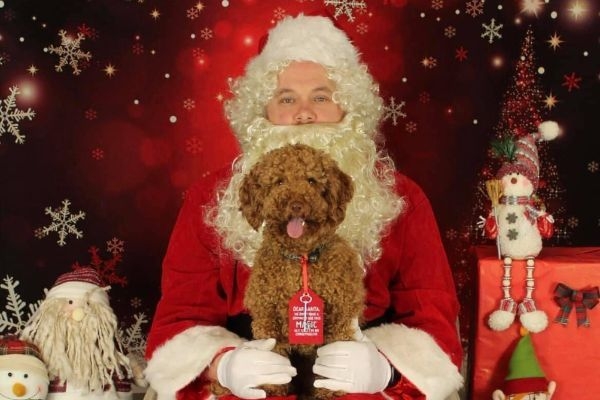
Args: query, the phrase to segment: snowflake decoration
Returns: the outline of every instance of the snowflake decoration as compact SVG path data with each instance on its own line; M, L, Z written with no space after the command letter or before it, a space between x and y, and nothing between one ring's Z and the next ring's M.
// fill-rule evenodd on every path
M488 25L487 25L483 23L482 26L484 28L484 32L481 35L482 38L488 37L488 41L491 45L496 37L499 39L503 36L499 33L501 28L503 27L503 24L496 25L495 19L493 17Z
M358 33L362 35L366 34L368 31L368 25L365 23L362 23L358 24L356 29L357 33Z
M424 104L428 103L431 99L431 97L429 93L427 92L421 92L418 97L420 103Z
M0 288L7 291L5 310L0 312L0 334L10 329L12 334L18 335L22 331L41 304L41 300L39 300L35 303L29 304L22 300L20 296L15 289L19 286L20 282L7 275L3 280L3 284L0 284ZM28 312L26 314L24 308L28 308Z
M448 229L445 234L446 238L452 240L458 238L458 232L456 229L450 228L452 229Z
M57 242L59 246L64 246L66 243L65 238L70 234L74 235L75 237L79 239L83 237L83 232L76 229L76 223L80 220L85 218L85 212L80 211L76 214L71 214L69 210L70 201L66 199L62 201L63 206L62 209L58 208L54 210L50 207L46 207L45 214L51 216L52 220L51 224L49 226L43 227L43 232L46 237L51 232L57 232L59 238Z
M432 0L431 3L431 8L435 10L439 10L443 8L443 0Z
M97 117L97 113L95 109L89 108L84 113L84 117L88 120L95 120Z
M399 117L406 118L407 114L402 110L405 105L404 100L397 104L395 102L395 98L390 96L390 101L389 105L384 106L384 113L383 122L391 117L393 126L397 126L397 122Z
M598 172L598 171L600 168L600 166L598 162L596 161L592 161L588 163L587 168L589 172L594 173Z
M35 228L33 232L34 236L36 239L40 239L46 236L44 233L43 228Z
M437 67L437 59L433 57L427 57L422 60L421 61L422 66L428 69L432 69L436 67Z
M472 17L474 18L478 16L479 15L483 14L484 0L472 0L466 3L466 13Z
M579 84L582 80L582 78L577 76L574 72L569 75L563 75L564 81L561 85L567 87L569 93L570 92L571 92L573 88L578 89L580 88Z
M96 246L91 246L88 251L91 255L91 259L89 265L82 265L76 262L72 265L72 270L78 270L82 268L92 268L97 271L103 281L109 284L118 284L122 287L127 286L127 278L123 276L118 275L116 271L117 264L122 260L122 252L116 252L111 254L111 258L107 260L102 259L99 254L99 250Z
M189 110L187 111L194 109L196 105L194 100L189 98L184 100L183 105L184 109Z
M281 7L277 7L273 12L274 17L278 20L280 20L284 18L287 14L286 15L286 10Z
M30 120L35 116L35 112L30 107L25 111L21 110L16 107L16 96L20 94L19 88L16 86L10 87L10 95L5 99L0 102L0 136L1 138L3 133L9 133L15 137L15 143L19 144L23 144L25 139L25 135L21 134L17 123L26 118Z
M4 65L5 61L4 57L0 55L0 66Z
M205 28L201 30L200 35L202 39L207 40L211 39L213 37L213 33L211 29L209 28Z
M140 308L142 304L142 300L138 297L135 297L131 299L130 304L132 308Z
M579 221L578 218L574 217L571 217L567 219L567 226L571 228L575 228L579 225Z
M204 49L199 48L195 48L192 50L192 54L194 58L199 58L204 56L205 54L205 53Z
M83 35L87 38L93 39L97 39L99 36L98 31L94 28L88 26L84 23L77 28L77 32Z
M4 64L8 63L11 59L10 54L5 52L1 52L3 53L0 53L0 58L2 58Z
M203 151L203 145L202 141L199 137L195 136L185 140L185 147L186 151L195 156L199 154Z
M140 55L144 53L144 47L142 43L137 42L132 45L132 53L136 55Z
M468 51L462 46L455 50L455 59L459 60L461 62L467 59L468 57Z
M99 161L103 159L104 159L105 153L104 155L104 150L103 150L99 148L94 148L91 152L91 156L94 160Z
M405 126L405 130L410 133L412 133L416 132L417 128L417 123L413 121L408 121Z
M456 28L452 26L449 26L444 29L444 36L448 37L446 38L451 38L455 36L456 34Z
M125 353L144 354L146 345L146 338L142 330L142 325L148 323L148 319L144 313L137 313L133 315L133 323L124 329L120 327L117 330L115 337L121 344L125 350Z
M107 247L107 251L113 255L124 253L124 241L119 239L115 237L112 238L112 239L106 242Z
M186 15L188 19L193 20L199 17L200 13L200 10L196 7L192 7L186 10Z
M60 56L59 64L54 66L57 72L62 72L62 70L65 65L69 65L72 67L74 75L79 75L81 71L79 68L79 61L84 60L89 61L93 56L88 52L83 52L80 48L80 44L82 40L85 40L85 36L80 33L77 34L77 38L70 37L65 30L60 30L59 35L61 38L61 44L58 48L51 45L48 48L48 52L52 54L56 54Z
M366 10L366 5L365 1L361 0L325 0L325 5L331 5L335 7L334 18L336 19L343 14L347 16L349 22L353 22L354 18L353 13L354 9L359 10Z

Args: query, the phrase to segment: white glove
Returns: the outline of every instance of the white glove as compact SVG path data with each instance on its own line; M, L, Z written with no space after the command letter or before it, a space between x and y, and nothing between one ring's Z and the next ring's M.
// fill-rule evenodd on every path
M339 341L323 346L317 350L317 356L312 372L329 379L316 379L313 387L324 388L334 391L343 391L347 393L374 393L382 391L387 387L392 373L391 366L387 360L370 341Z
M218 363L217 374L218 382L223 386L229 389L235 396L245 399L255 399L266 398L266 392L255 387L265 384L282 384L289 383L296 374L296 369L292 367L288 359L272 351L276 343L274 338L245 342L239 347L224 354Z

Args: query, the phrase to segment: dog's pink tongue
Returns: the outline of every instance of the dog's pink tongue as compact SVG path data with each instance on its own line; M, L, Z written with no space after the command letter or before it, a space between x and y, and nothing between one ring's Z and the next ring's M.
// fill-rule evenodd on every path
M287 234L292 238L296 239L303 235L304 227L304 220L301 218L293 218L288 222L287 227Z

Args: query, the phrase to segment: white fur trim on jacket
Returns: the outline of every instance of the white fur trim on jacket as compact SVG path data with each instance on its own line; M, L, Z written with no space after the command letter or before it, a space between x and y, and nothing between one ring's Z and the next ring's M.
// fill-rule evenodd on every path
M242 343L242 339L233 333L222 327L216 326L197 326L188 329L176 335L154 351L144 372L145 377L156 392L158 400L175 400L177 392L186 386L199 376L208 365L218 351L224 347L237 346Z
M463 379L458 369L453 363L448 355L440 348L432 337L424 331L412 328L399 324L386 324L364 331L364 333L388 359L394 367L423 393L428 400L443 400L462 387Z

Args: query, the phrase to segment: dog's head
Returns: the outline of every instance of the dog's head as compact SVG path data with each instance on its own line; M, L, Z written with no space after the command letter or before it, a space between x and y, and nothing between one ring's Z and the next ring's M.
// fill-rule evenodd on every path
M302 144L283 146L266 153L244 177L240 190L240 210L252 227L257 230L266 222L265 229L276 236L288 238L292 240L302 240L307 237L321 236L333 232L345 217L346 206L353 196L354 188L351 178L339 169L335 161L324 152Z

